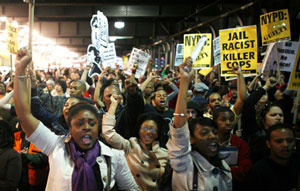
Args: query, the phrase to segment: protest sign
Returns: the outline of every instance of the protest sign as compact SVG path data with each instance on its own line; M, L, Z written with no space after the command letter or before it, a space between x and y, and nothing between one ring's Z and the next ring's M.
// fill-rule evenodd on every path
M103 68L110 67L114 69L115 67L116 69L116 57L115 44L113 43L109 43L107 47L108 48L100 47L100 52L103 52L103 60L102 64Z
M184 58L184 44L177 44L176 49L175 63L174 66L179 66L182 62L183 64Z
M197 45L199 40L206 37L207 38L206 42L203 47L198 46L199 49L203 48L202 49L198 56L193 64L193 68L195 69L206 68L210 68L211 66L211 38L212 38L210 33L205 33L201 34L185 34L184 37L184 59L190 56L192 56L192 54Z
M12 24L8 22L6 22L6 26L7 40L6 38L7 42L7 48L10 53L15 54L17 53L18 49L18 28L17 26Z
M288 85L288 89L297 90L299 90L300 88L300 51L299 42L298 44L298 49L296 57L294 64L293 70L290 76L289 82Z
M125 67L124 72L129 75L131 75L133 67L136 67L135 77L138 78L142 75L144 75L145 72L147 68L148 63L151 57L150 55L143 51L139 49L135 48L134 47L131 53L130 57Z
M90 22L91 30L92 30L91 35L92 44L99 49L100 49L101 45L103 47L107 47L108 45L109 40L108 37L109 36L108 31L108 22L107 18L102 12L98 11L97 10L97 14L92 16L92 18Z
M101 73L102 69L101 64L102 66L103 59L103 55L101 55L99 50L93 45L92 44L88 46L87 51L87 63L91 63L92 65L91 69L89 71L88 76L91 77L95 75L99 75Z
M90 22L91 30L91 38L92 44L88 46L87 51L87 61L88 63L92 63L92 66L88 74L89 77L100 74L103 68L103 65L102 65L105 60L110 60L107 58L111 58L110 53L111 55L110 49L107 49L109 44L108 33L108 22L107 18L101 11L97 11L97 14L92 16L92 18ZM106 62L106 68L110 62Z
M299 44L298 42L286 41L287 42L282 42L276 43L277 47L277 51L276 48L274 48L272 49L270 54L271 54L268 58L269 60L269 69L273 70L277 70L277 66L276 55L277 53L279 58L280 71L282 71L291 72L293 68L293 65L295 61L297 51Z
M215 66L221 63L220 48L220 41L219 37L218 37L214 39L213 42L213 48L214 62L214 66Z
M270 43L275 42L286 40L290 40L291 39L290 26L289 18L288 9L283 9L285 10L280 10L271 12L260 16L260 24L261 30L262 44L265 45Z
M199 74L203 75L204 77L208 75L213 69L212 67L210 68L206 68L200 69Z
M246 27L242 27L230 29L220 30L219 32L220 36L221 71L221 76L233 76L235 75L232 68L236 66L240 66L243 74L251 75L257 73L257 43L256 30L256 26L248 26Z

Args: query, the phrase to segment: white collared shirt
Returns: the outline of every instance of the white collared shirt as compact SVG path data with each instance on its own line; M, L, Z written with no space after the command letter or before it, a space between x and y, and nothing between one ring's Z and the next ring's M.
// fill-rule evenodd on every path
M198 190L203 191L232 191L232 178L230 168L223 159L222 164L228 171L224 171L210 164L202 155L195 151L191 150L190 138L190 134L187 122L183 127L179 128L175 128L170 125L170 138L167 144L169 155L170 163L174 171L173 173L172 188L173 191L193 190L193 182L194 166L193 161L194 161L198 170Z

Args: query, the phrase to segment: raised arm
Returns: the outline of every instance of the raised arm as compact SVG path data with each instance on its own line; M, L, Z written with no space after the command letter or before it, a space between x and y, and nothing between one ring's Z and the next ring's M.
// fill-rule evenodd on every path
M238 94L238 98L233 108L236 115L240 115L242 113L243 105L247 95L247 87L242 73L240 67L236 68L234 68L234 72L235 72L237 76Z
M27 136L28 137L32 136L31 135L39 125L39 121L35 118L33 116L31 113L30 109L29 100L28 89L26 85L26 79L27 79L25 71L27 66L31 61L31 56L27 49L24 48L19 50L16 57L15 66L14 88L14 99L15 107L18 119L20 120L22 127Z
M120 103L121 97L118 95L113 94L111 97L111 103L108 112L103 117L102 128L102 132L104 136L104 137L108 143L109 144L114 148L118 149L122 149L127 155L130 151L130 143L129 141L125 139L115 131L115 124L116 122L115 117L115 113L119 103Z
M106 72L104 69L101 74L99 76L96 86L94 93L93 101L99 105L97 106L104 107L105 107L104 103L100 100L100 90L102 86L102 83L101 82L103 77Z
M147 85L157 76L155 74L151 72L148 76L148 77L142 84L140 88L142 92L146 89Z
M257 80L259 79L259 76L260 78L262 74L260 72L259 74L255 76L247 88L248 88L248 91L252 92L250 91L254 90L255 85L257 84Z
M190 82L193 76L192 64L192 60L190 57L186 59L184 63L183 63L179 66L180 72L180 80L179 91L176 106L174 116L174 124L175 128L181 128L187 121L186 115L187 113L187 93Z

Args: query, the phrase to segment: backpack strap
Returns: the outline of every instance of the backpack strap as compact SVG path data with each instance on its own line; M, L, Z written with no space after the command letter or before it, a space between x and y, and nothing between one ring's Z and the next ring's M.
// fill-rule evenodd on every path
M110 189L111 177L111 157L104 155L107 165L107 173L108 181L106 186L104 190L107 191L111 190Z

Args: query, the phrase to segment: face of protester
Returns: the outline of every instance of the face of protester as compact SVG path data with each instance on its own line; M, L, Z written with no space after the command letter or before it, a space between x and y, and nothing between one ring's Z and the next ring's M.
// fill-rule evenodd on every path
M281 160L287 160L290 158L294 151L295 143L295 139L293 133L290 129L277 129L271 132L270 141L267 140L267 147L270 149L271 153L271 158Z
M231 112L225 111L227 112L221 112L216 120L217 126L218 126L218 130L219 134L221 134L225 135L230 133L234 126L234 114Z
M83 150L88 150L92 148L94 144L97 140L98 132L98 122L97 117L95 114L88 110L82 110L72 117L70 127L70 133L75 143Z
M76 98L70 97L66 102L63 108L63 115L66 121L67 121L69 112L69 110L71 107L72 106L78 103L79 101L81 101Z
M49 83L46 84L49 91L52 91L54 88L53 84Z
M58 84L55 84L55 88L56 92L63 92L63 90L60 84L56 83Z
M139 133L140 140L149 148L151 148L152 143L157 139L158 135L158 128L156 122L152 120L147 120L143 122L140 128Z
M208 160L213 157L217 154L218 142L218 131L217 129L213 127L196 124L196 126L194 132L193 131L194 136L191 137L191 143L196 151L197 151Z
M114 86L107 86L109 87L105 88L103 96L103 101L107 109L109 109L111 102L110 98L113 94L118 95L119 95L119 93L118 89Z
M160 109L164 109L167 105L167 93L163 90L158 90L157 92L156 90L154 102L156 107Z
M237 89L233 89L235 88L231 89L231 94L234 99L236 99L238 97L237 93Z
M148 97L151 96L151 95L154 91L154 84L155 83L152 82L148 83L148 84L145 89L144 92L146 97L147 95Z
M187 108L187 118L189 121L196 118L197 116L197 111L196 110L191 108Z
M80 79L80 75L78 73L74 72L73 73L72 72L70 76L71 80L79 80Z
M77 81L73 81L70 85L70 95L75 96L82 96L84 93L84 89L83 85L79 82Z
M262 96L258 102L258 105L264 105L268 100L268 95L266 92L266 94Z
M274 97L276 100L280 100L283 99L283 95L284 95L282 91L279 89L277 89L274 95Z
M284 116L282 111L281 108L277 107L278 106L274 106L272 107L271 107L269 111L266 114L265 118L264 125L266 129L276 124L283 123L284 119Z
M211 94L209 97L209 101L208 106L211 110L215 109L219 107L223 104L223 101L220 95L221 94L215 93Z

